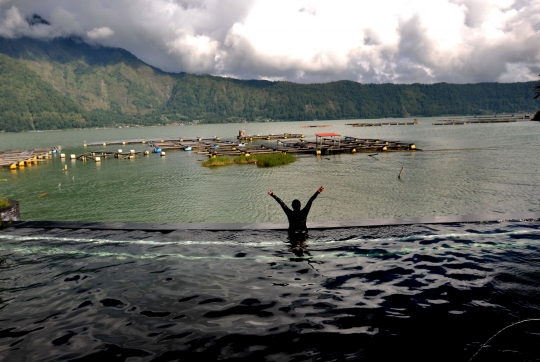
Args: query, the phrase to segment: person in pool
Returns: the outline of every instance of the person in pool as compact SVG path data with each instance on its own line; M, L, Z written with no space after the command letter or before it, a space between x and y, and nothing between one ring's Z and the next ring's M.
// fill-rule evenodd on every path
M274 198L280 205L287 216L289 223L289 227L288 231L290 236L306 234L308 230L306 225L307 217L313 202L319 194L325 190L324 187L321 186L309 200L306 205L302 210L300 201L296 199L292 201L292 210L278 197L274 194L272 190L268 190L268 194Z

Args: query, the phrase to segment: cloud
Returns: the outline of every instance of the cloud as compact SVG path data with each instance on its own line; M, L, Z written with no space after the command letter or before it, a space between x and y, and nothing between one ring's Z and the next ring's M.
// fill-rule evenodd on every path
M110 36L114 35L114 31L109 28L110 27L102 27L98 28L95 28L91 30L86 33L89 39L98 39L112 37Z
M0 0L0 36L14 38L24 36L48 39L60 36L75 35L94 43L127 49L146 62L166 71L204 73L247 79L276 79L303 82L324 82L345 79L367 83L455 82L462 83L489 81L524 81L537 79L540 61L540 7L540 0L384 0L378 2L306 0L273 1L269 0L119 0L113 1L89 0L83 1L57 0L40 1L30 0Z

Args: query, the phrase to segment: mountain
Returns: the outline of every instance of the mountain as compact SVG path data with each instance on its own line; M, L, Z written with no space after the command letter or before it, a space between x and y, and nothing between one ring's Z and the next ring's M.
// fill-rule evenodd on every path
M538 108L538 102L532 99L535 82L512 83L446 84L364 84L348 81L343 81L321 84L301 84L252 80L242 80L206 75L196 75L184 73L167 73L144 63L126 50L92 45L72 37L45 41L28 38L10 39L0 37L0 131L15 131L107 126L126 124L160 124L195 121L207 123L270 120L288 120L341 119L484 114L524 112L532 112Z

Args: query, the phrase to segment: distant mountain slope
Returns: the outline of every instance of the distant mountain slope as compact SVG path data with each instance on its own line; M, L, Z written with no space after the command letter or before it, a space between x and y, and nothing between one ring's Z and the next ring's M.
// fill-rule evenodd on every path
M440 84L426 85L361 84L349 81L342 81L323 84L303 84L235 79L204 75L166 73L144 63L123 49L89 45L76 38L60 38L50 41L42 41L28 38L12 39L0 38L0 130L10 131L98 126L121 124L151 124L198 120L202 122L229 122L233 121L339 119L478 114L527 111L532 112L538 108L538 102L532 99L535 82L520 83Z
M83 110L79 105L56 90L36 73L19 62L5 55L0 54L0 130L11 131L81 127L85 127L86 123L81 114Z
M533 111L538 103L531 98L534 82L520 83L484 83L464 85L441 83L431 85L415 84L410 85L378 84L361 84L349 81L342 81L323 84L298 84L287 82L245 81L202 75L181 74L178 78L175 88L164 112L170 112L191 119L213 119L220 120L245 119L252 121L259 119L288 120L341 119L480 114L489 114L507 112Z
M117 110L129 114L145 114L161 107L168 99L174 83L173 77L147 65L128 52L118 48L108 48L89 45L79 40L71 38L61 38L46 42L28 38L12 40L0 37L0 52L19 60L39 74L47 82L64 95L71 98L87 110L99 109L110 110Z

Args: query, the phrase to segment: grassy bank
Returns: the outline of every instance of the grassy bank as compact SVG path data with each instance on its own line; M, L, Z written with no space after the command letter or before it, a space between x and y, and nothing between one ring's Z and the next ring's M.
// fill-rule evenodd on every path
M201 164L206 167L223 166L235 164L246 164L251 163L255 164L259 167L270 167L282 165L290 163L296 161L296 157L288 154L278 153L274 153L270 154L259 154L247 156L238 156L234 158L228 157L221 157L221 156L210 158Z
M6 207L10 205L10 203L8 199L1 197L0 198L0 208Z

